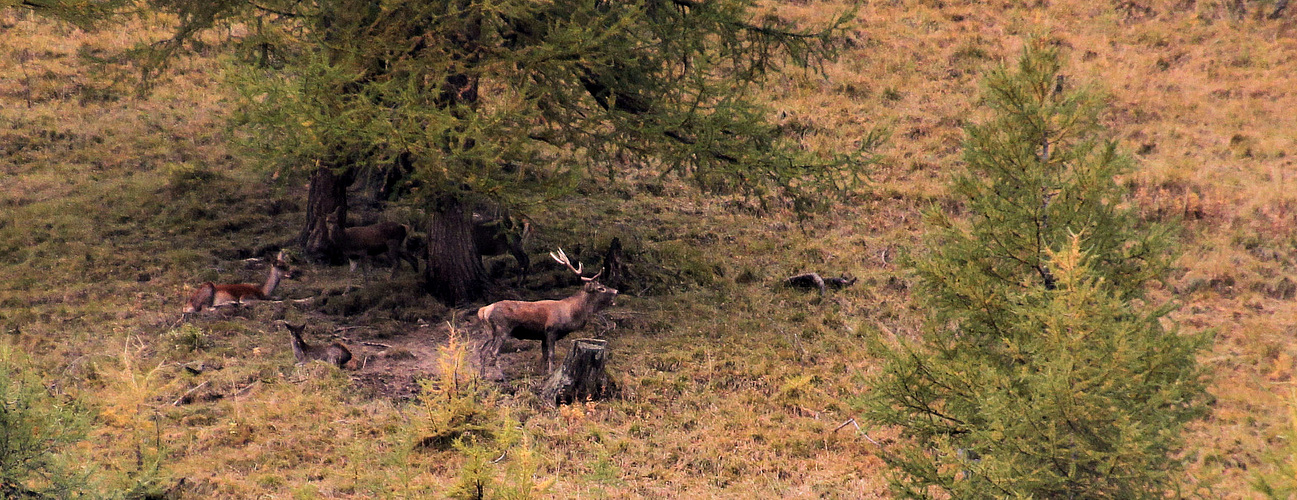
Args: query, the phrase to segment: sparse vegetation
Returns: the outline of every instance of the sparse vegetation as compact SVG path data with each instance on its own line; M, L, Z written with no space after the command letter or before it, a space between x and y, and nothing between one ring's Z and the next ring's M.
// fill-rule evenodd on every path
M186 498L433 496L490 481L484 496L625 497L887 497L889 492L881 454L902 444L897 429L867 426L861 416L881 362L865 349L870 338L920 338L928 312L897 258L924 254L922 211L935 203L961 222L967 209L948 192L950 177L963 169L964 126L983 120L978 81L995 62L1016 59L1026 34L1042 34L1067 57L1067 82L1091 82L1107 96L1101 123L1136 163L1119 178L1139 224L1180 221L1181 257L1172 262L1168 279L1144 288L1147 304L1180 303L1168 316L1188 335L1213 330L1217 342L1198 359L1211 376L1210 415L1186 428L1182 480L1187 492L1226 498L1254 498L1261 478L1283 496L1290 397L1297 347L1293 295L1297 254L1297 213L1291 109L1297 108L1291 11L1271 21L1262 2L1249 2L1243 17L1227 2L1156 0L1129 2L998 2L904 0L863 3L839 40L842 58L823 62L824 75L782 72L751 91L807 152L852 151L878 126L893 132L867 184L825 213L800 220L787 205L728 194L704 196L693 186L633 169L584 177L574 192L531 207L533 253L561 246L590 267L616 235L623 243L634 281L587 333L611 340L610 371L621 390L621 399L547 409L534 395L538 349L527 342L507 343L502 355L510 388L472 387L495 440L464 440L445 449L418 446L431 433L427 383L441 386L449 319L471 340L470 311L447 308L428 298L412 273L347 292L347 268L303 264L303 278L281 285L279 301L225 309L176 326L184 298L201 282L261 283L267 270L247 268L242 259L271 256L304 226L307 194L300 178L252 168L264 159L234 144L254 132L228 122L238 96L228 88L227 36L212 32L141 99L114 68L89 64L165 35L143 18L110 32L88 32L14 8L0 9L0 341L21 359L2 366L40 383L25 386L41 404L79 402L88 419L84 440L68 434L59 460L76 459L77 486L92 496L175 494ZM356 348L349 370L312 362L298 367L277 320L312 324L312 340L341 340ZM834 0L770 4L782 17L824 27L852 6ZM571 292L552 263L538 264L517 293L524 299L559 298ZM856 285L821 295L779 286L785 277L807 272L858 277ZM27 475L22 486L36 491L53 485ZM396 221L418 220L410 207Z

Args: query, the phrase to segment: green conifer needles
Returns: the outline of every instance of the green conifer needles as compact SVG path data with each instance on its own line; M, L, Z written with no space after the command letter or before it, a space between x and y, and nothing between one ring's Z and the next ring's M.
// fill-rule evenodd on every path
M994 117L969 129L965 155L969 172L956 177L953 194L969 210L967 221L955 221L934 211L928 253L911 259L919 284L915 289L930 312L929 325L922 339L875 343L875 350L884 360L884 371L875 379L868 416L877 424L898 426L906 438L884 455L895 470L893 485L905 497L1161 498L1176 491L1179 462L1174 456L1183 424L1204 414L1204 376L1194 357L1210 341L1205 334L1184 335L1163 326L1169 305L1151 305L1143 290L1164 273L1171 254L1166 229L1140 222L1124 204L1125 192L1114 179L1131 165L1112 143L1098 140L1100 100L1091 93L1066 87L1056 49L1038 41L1029 44L1016 68L993 70L986 79L985 102Z

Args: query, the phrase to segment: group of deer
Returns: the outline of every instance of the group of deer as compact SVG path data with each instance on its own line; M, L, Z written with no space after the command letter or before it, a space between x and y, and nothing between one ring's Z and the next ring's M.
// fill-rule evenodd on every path
M541 341L542 359L548 373L553 370L553 352L555 343L574 331L581 329L594 314L610 305L619 292L596 281L602 271L591 277L583 276L583 263L574 267L563 250L559 249L557 254L550 252L551 257L581 278L583 286L578 292L562 300L520 301L499 301L480 308L476 315L489 333L479 352L480 367L484 377L493 380L503 380L503 373L499 366L499 350L507 338ZM394 277L402 259L408 260L417 272L418 262L404 250L410 230L407 226L389 222L360 227L346 228L344 233L333 233L335 220L330 220L331 238L341 246L342 253L352 259L352 271L356 270L354 258L386 253L392 264ZM275 291L282 279L293 277L284 254L281 250L272 263L269 277L263 285L202 283L190 296L183 310L186 316L210 308L241 304L253 300L265 300ZM353 356L344 344L335 342L327 346L313 346L305 342L301 335L305 327L283 323L290 333L290 344L299 363L315 360L325 361L342 368ZM524 273L528 265L525 253L518 249L515 254Z
M249 284L216 284L212 282L204 282L190 295L183 309L184 316L188 316L203 310L243 304L253 301L268 300L283 279L292 278L294 274L286 261L285 251L280 251L271 264L271 270L266 282L260 286ZM345 345L336 342L328 346L313 346L305 342L300 336L306 325L296 326L284 323L290 334L290 344L299 363L314 360L322 360L334 364L340 368L350 360L351 354Z
M349 260L352 272L356 271L358 262L384 254L392 267L391 277L395 277L402 261L408 262L416 273L419 268L417 258L407 250L407 243L412 233L409 226L388 221L380 222L371 225L342 228L335 213L326 217L328 239L334 243L340 254ZM530 261L522 247L531 229L528 222L517 222L507 216L495 217L474 213L472 220L474 244L482 256L492 256L510 253L516 260L520 269L518 276L519 285L525 279L530 267Z

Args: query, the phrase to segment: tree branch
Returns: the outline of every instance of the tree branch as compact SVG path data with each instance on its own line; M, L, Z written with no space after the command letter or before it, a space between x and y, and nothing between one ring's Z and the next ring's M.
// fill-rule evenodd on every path
M302 16L295 13L274 9L260 5L254 2L248 2L252 7L260 11L278 15L283 17L292 18L298 18Z
M823 38L828 31L818 33L800 32L781 30L776 29L744 22L733 21L727 24L746 30L770 36L807 39ZM702 6L701 3L691 0L671 0L675 5L690 8L697 8Z

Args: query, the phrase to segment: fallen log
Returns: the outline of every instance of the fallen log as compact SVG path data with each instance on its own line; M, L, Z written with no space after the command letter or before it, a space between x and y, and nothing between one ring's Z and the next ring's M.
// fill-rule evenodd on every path
M840 277L823 278L816 273L805 273L787 278L784 282L786 286L805 288L814 288L818 289L821 295L825 294L828 287L838 289L853 285L857 280L857 278L848 278L844 275Z

